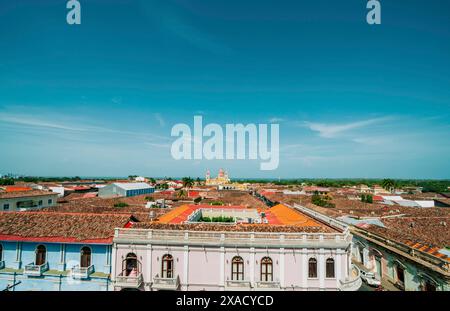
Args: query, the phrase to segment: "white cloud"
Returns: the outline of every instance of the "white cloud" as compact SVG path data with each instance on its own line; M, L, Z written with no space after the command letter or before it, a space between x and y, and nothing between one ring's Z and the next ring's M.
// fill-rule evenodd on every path
M310 122L305 121L301 124L313 131L318 132L320 137L328 138L332 138L336 137L341 134L353 130L369 126L375 124L384 122L393 119L390 117L384 117L380 118L376 118L360 121L342 124L330 124Z
M20 115L16 115L0 114L0 121L3 122L21 125L39 127L43 127L47 128L63 130L78 131L87 131L87 128L79 127L74 127L58 123L56 123L28 116Z

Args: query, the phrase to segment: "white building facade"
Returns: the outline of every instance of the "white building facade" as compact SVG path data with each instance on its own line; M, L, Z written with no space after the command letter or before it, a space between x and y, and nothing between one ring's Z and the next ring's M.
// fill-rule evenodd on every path
M190 231L139 229L116 229L113 247L112 277L115 290L181 290L185 291L214 290L218 291L229 290L283 290L306 291L347 291L358 290L361 285L359 270L351 264L351 245L352 237L347 228L342 233L287 233Z

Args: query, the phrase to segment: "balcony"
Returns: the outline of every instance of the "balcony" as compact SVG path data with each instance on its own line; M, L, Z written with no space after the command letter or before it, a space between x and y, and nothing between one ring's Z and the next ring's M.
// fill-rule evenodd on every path
M227 290L250 290L252 287L252 285L250 281L242 280L227 280L226 282L226 286L225 286Z
M340 285L339 290L344 291L358 291L362 284L362 281L360 275L360 270L356 266L352 265L352 270L350 276L344 280L345 281L340 280Z
M152 288L154 289L161 290L176 290L178 289L180 284L178 276L174 278L163 278L156 275L153 280Z
M262 281L260 282L256 282L256 288L259 290L266 290L264 289L271 290L280 289L280 284L279 282L271 281Z
M40 276L49 269L48 263L46 261L46 263L39 265L37 265L33 263L31 263L25 266L23 274L30 276Z
M95 266L91 265L88 267L80 267L78 264L71 269L71 276L76 279L88 279L91 274L95 272L94 267Z
M120 275L116 276L116 278L114 282L114 286L124 288L133 288L135 289L140 288L143 282L143 277L141 272L139 272L135 275L126 275L125 271L123 271Z

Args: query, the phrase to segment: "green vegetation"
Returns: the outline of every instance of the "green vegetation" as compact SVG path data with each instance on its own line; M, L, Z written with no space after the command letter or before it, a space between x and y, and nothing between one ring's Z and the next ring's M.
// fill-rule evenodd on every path
M369 204L373 203L373 196L369 194L365 195L366 194L362 194L361 197L361 202L366 203L371 203Z
M183 177L182 180L183 186L187 188L191 188L194 184L194 180L190 177Z
M10 178L1 178L0 181L0 186L9 185L14 185L14 179Z
M310 179L305 178L301 179L283 179L279 180L271 179L245 179L235 180L239 183L259 183L263 184L272 183L276 185L303 185L310 186L333 187L342 187L346 186L350 187L364 184L370 187L377 185L383 186L383 179L361 179L357 178L353 179ZM396 188L411 187L423 187L423 192L434 192L438 193L445 192L449 192L450 180L431 180L391 179L387 180L393 181Z
M20 181L29 183L48 182L55 182L72 181L72 182L76 181L80 181L82 179L78 176L72 177L42 177L24 176L26 177L21 177L16 179L16 181Z
M153 201L151 202L155 201L153 197L151 196L146 196L145 199L147 201Z
M122 208L124 207L128 207L129 205L127 203L123 202L119 202L115 204L114 203L114 207Z
M201 217L199 220L199 222L212 222L217 223L215 222L227 223L231 223L235 221L234 217L218 216L220 217Z
M180 198L187 196L187 192L184 190L179 190L177 194L177 197Z
M383 179L382 183L381 181L381 186L385 189L391 192L395 189L396 185L396 182L394 180L390 179Z
M331 203L331 198L328 196L322 196L317 193L319 192L317 192L312 196L311 200L311 204L312 203L319 206L327 208L334 208L335 206L335 204Z
M222 206L225 204L223 202L219 201L214 201L210 203L210 205L217 206Z
M169 188L168 184L164 183L160 184L158 184L154 187L157 189L162 190L167 190Z
M202 199L201 197L198 197L194 199L194 203L200 203Z

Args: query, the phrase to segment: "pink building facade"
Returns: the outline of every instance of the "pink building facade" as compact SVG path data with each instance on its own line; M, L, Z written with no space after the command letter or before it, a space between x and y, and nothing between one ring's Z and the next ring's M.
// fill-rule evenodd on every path
M116 229L112 256L113 260L112 277L115 290L175 290L190 291L213 290L272 290L317 291L350 291L359 289L361 282L358 269L351 264L351 245L352 237L346 227L342 232L332 233L281 233L259 232L229 232L137 229Z

